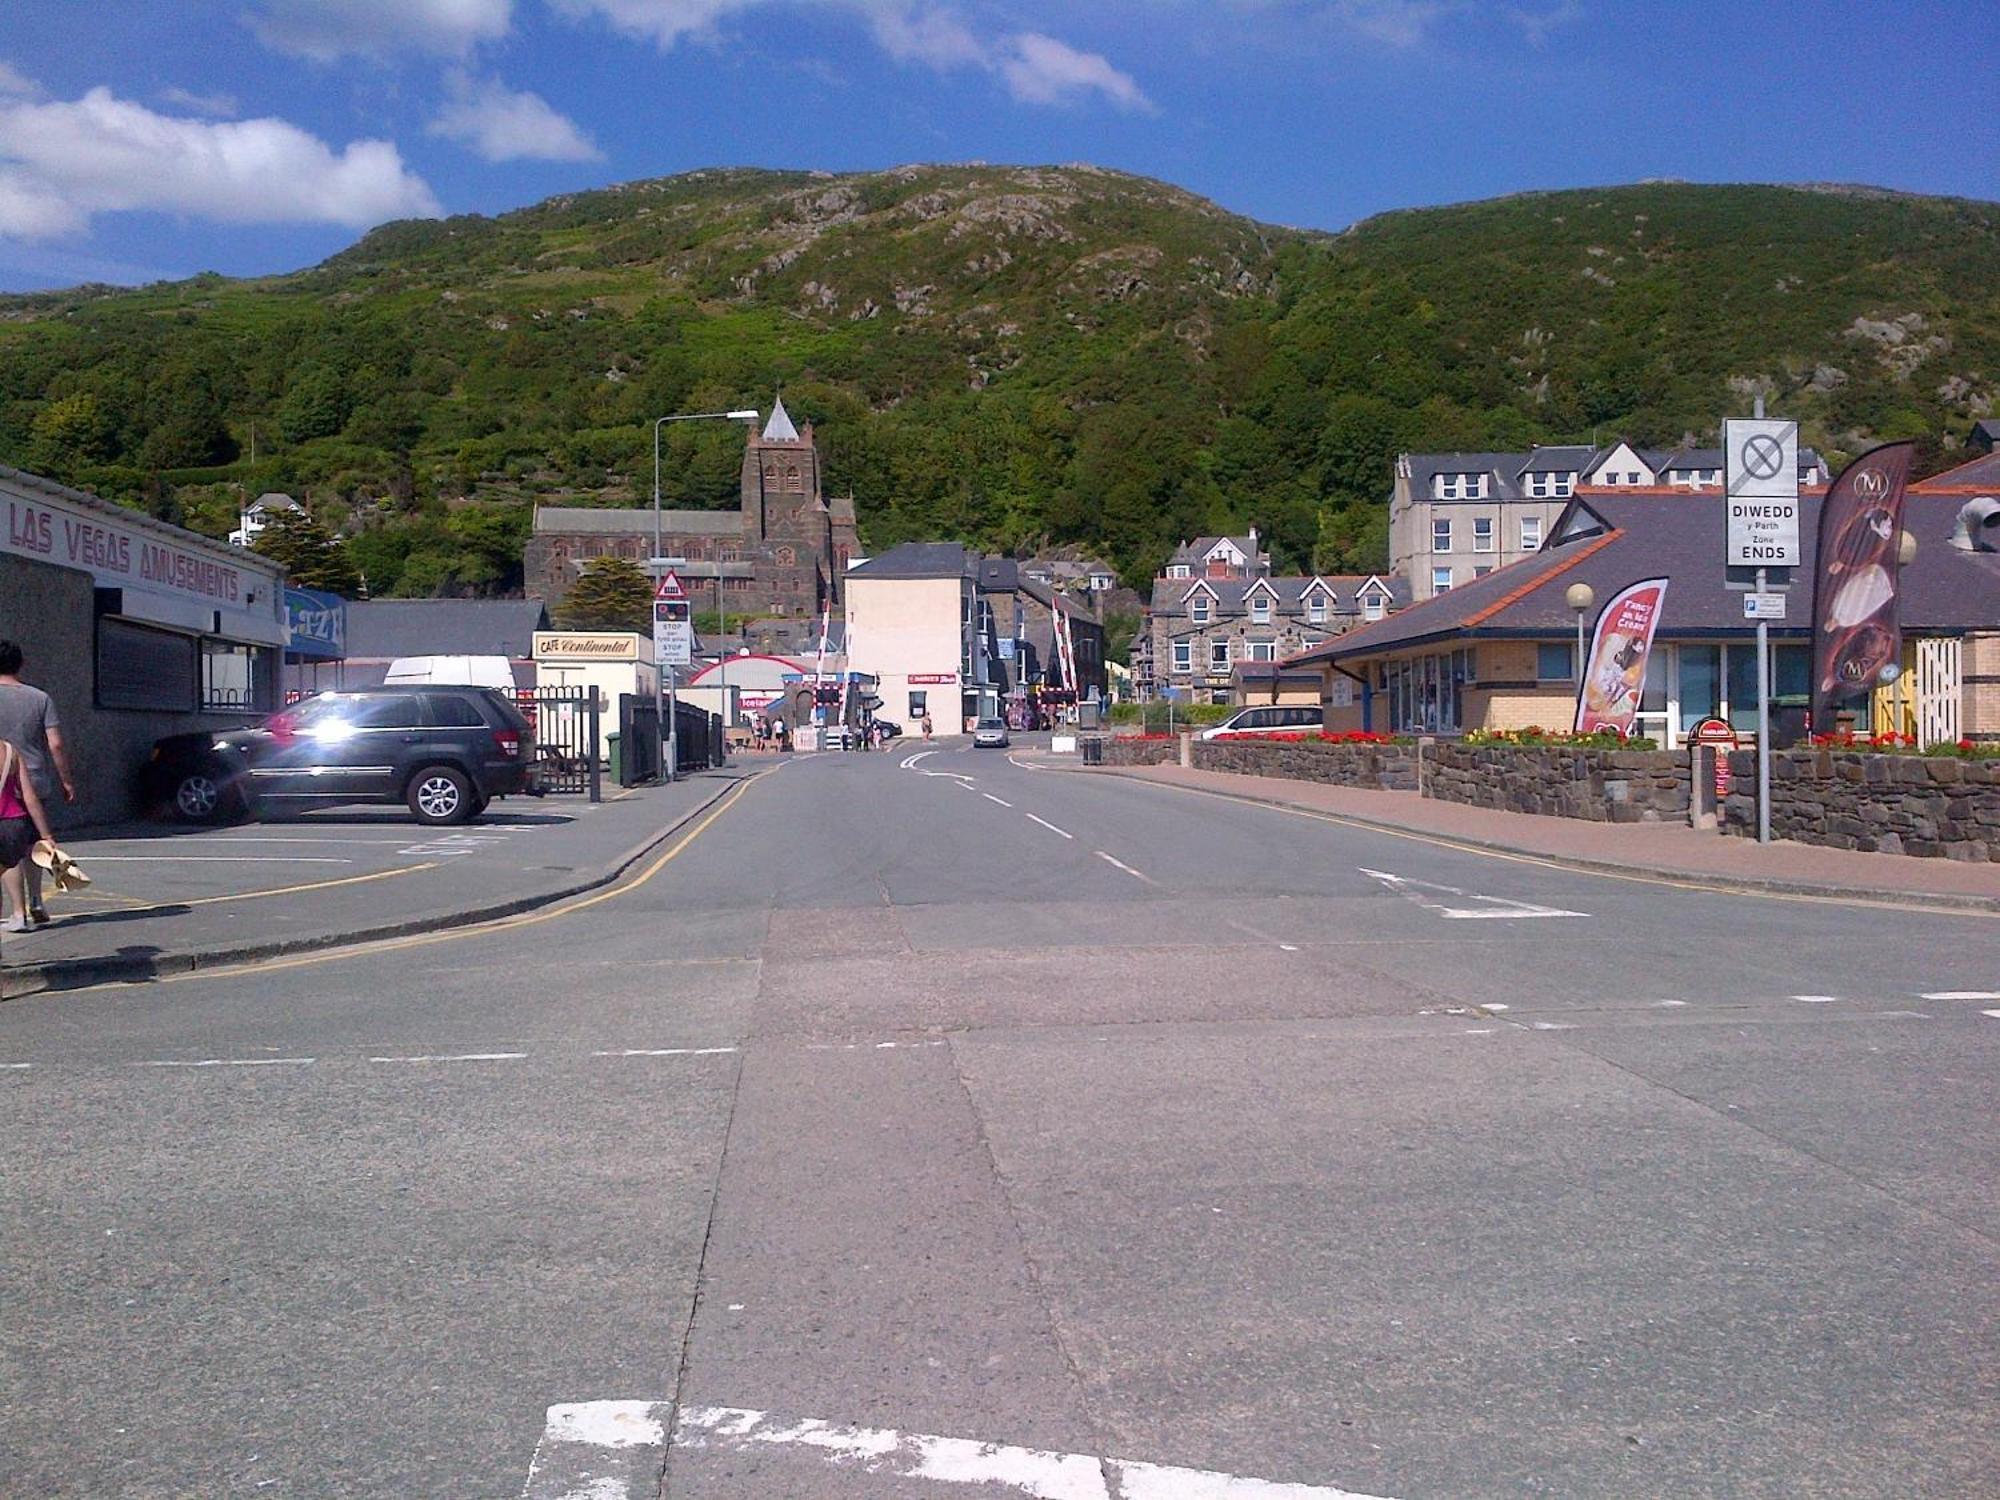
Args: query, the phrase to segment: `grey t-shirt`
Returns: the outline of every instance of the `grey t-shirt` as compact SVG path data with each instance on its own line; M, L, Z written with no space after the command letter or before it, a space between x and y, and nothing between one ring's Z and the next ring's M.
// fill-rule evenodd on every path
M53 795L57 786L47 734L49 728L60 728L60 722L53 700L40 689L29 685L0 683L0 741L11 743L21 752L24 764L38 792L46 798Z

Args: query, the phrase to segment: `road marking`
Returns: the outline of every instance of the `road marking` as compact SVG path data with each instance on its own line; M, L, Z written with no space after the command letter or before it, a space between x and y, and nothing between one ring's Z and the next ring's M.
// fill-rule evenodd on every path
M1029 820L1033 821L1067 839L1073 839L1073 835L1066 831L1032 813L1024 814Z
M1798 994L1791 997L1797 1002L1812 1004L1823 1004L1838 1003L1840 997L1829 995Z
M1585 913L1471 893L1456 887L1404 877L1366 867L1356 867L1364 874L1381 882L1394 892L1447 919L1492 919L1499 920L1585 917ZM1453 907L1422 895L1420 891L1433 891L1488 905L1477 907Z
M9 1063L0 1064L0 1070L27 1070L34 1066L30 1063L22 1062L11 1062Z
M1665 999L1654 1002L1655 1008L1685 1008L1689 1002L1673 999Z
M350 864L355 862L352 858L319 856L265 856L150 854L125 856L93 854L86 856L94 863L130 862L141 863L186 862L265 863L327 863Z
M996 1489L1041 1500L1109 1500L1114 1492L1126 1500L1385 1500L1330 1486L1274 1482L1229 1474L929 1434L837 1424L816 1418L793 1419L749 1409L692 1406L682 1408L672 1441L678 1448L740 1455L762 1446L794 1450L837 1468L866 1474ZM527 1500L543 1500L543 1492L533 1492Z
M368 1060L372 1063L436 1063L517 1060L525 1059L528 1054L519 1052L500 1053L478 1053L446 1055L372 1056Z
M1033 772L1045 772L1049 768L1032 762L1023 762L1017 758L1010 752L1007 757L1009 763L1023 770Z
M1296 945L1281 942L1277 945L1282 951L1291 952L1297 952L1301 949Z
M522 1500L621 1500L657 1494L664 1463L667 1436L672 1420L671 1402L595 1401L549 1406L528 1476Z
M1095 855L1118 869L1149 885L1158 885L1153 878L1128 865L1103 850L1095 850Z
M836 1043L806 1043L806 1050L890 1050L940 1047L947 1045L947 1040L941 1038L926 1040Z
M1555 1031L1577 1029L1576 1025L1569 1023L1561 1023L1542 1021L1530 1022L1531 1029L1539 1031Z
M916 767L919 762L928 756L938 753L935 749L919 751L907 757L899 763L901 768L908 769Z
M1004 807L1012 808L1013 804L991 793L981 793L986 799Z
M590 1054L594 1057L620 1057L704 1056L733 1054L739 1050L731 1045L717 1047L693 1048L631 1049L595 1051Z
M1872 1018L1893 1019L1933 1019L1929 1014L1910 1010L1883 1010L1869 1013Z
M313 1057L292 1057L288 1058L255 1058L233 1059L217 1058L194 1060L154 1060L138 1062L135 1066L166 1068L188 1067L193 1068L274 1066L305 1066L316 1062Z
M1941 991L1922 993L1919 998L1931 1001L2000 1001L2000 992L1984 991Z
M2000 1019L2000 1009L1986 1009L1981 1012L1985 1017ZM11 1065L23 1067L28 1066L25 1064Z

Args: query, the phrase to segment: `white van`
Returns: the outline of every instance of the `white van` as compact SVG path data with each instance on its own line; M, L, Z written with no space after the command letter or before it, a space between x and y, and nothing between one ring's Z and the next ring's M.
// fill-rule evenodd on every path
M1323 709L1316 705L1280 705L1245 708L1222 723L1201 732L1200 738L1207 740L1247 737L1275 733L1311 733L1324 727Z
M511 695L515 687L510 661L504 656L439 655L397 658L390 662L384 685L447 685L497 688Z

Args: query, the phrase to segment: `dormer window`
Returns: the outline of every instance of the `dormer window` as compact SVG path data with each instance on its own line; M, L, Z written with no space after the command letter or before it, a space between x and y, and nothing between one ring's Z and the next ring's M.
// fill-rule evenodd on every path
M1486 476L1482 474L1469 474L1443 474L1436 478L1437 498L1446 499L1475 499L1484 497L1486 488Z
M1271 598L1268 593L1259 592L1252 595L1250 602L1250 615L1254 623L1269 624L1272 614Z
M1167 574L1168 578L1185 579L1191 577L1191 569L1189 565L1183 564L1175 564L1168 567Z
M1327 598L1324 592L1315 591L1306 597L1306 610L1308 621L1317 624L1324 623L1327 617Z
M1212 620L1212 602L1208 595L1198 592L1189 601L1190 620L1197 626L1206 625Z
M1382 619L1385 613L1385 600L1379 592L1371 592L1363 598L1363 618L1368 621L1376 621Z

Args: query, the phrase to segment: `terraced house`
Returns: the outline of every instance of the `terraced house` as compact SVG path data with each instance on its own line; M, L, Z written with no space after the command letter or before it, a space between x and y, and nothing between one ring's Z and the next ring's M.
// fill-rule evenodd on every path
M1383 618L1409 602L1407 583L1377 576L1272 576L1268 553L1260 551L1255 530L1239 537L1203 537L1181 544L1154 582L1145 622L1135 641L1132 662L1136 690L1142 699L1169 696L1204 702L1234 702L1240 697L1242 669L1271 664L1321 645L1355 625Z

